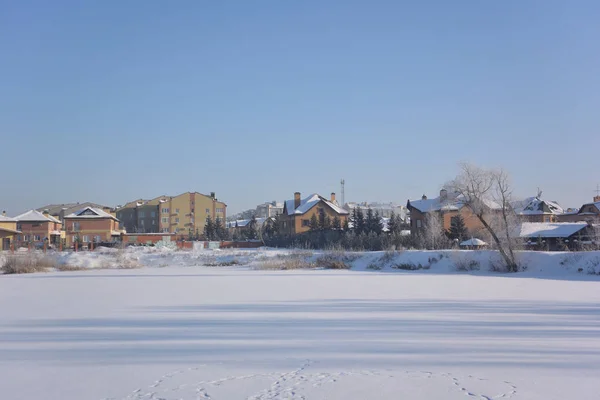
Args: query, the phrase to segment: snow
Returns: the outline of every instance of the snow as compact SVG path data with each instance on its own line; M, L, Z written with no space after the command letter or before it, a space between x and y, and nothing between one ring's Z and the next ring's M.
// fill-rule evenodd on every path
M315 193L305 198L300 201L300 204L296 209L294 200L286 200L286 209L288 215L300 215L304 214L317 204L322 201L330 207L337 213L341 215L347 215L348 211L334 203L319 195Z
M116 220L116 217L98 208L88 207L84 208L64 217L66 219L76 218L103 219L107 218Z
M254 263L292 253L289 249L174 251L167 248L138 248L123 251L103 248L96 252L70 253L70 257L90 258L133 257L148 267L129 270L98 270L0 276L0 397L13 400L36 399L86 400L196 399L379 399L516 399L595 399L600 391L600 277L576 272L579 267L600 259L600 252L576 253L523 252L520 259L530 267L524 273L500 275L487 272L457 273L450 267L460 256L483 263L495 254L489 251L420 251L357 253L353 271L311 270L269 271L235 267L205 267L207 260L239 259ZM402 271L386 266L381 271L367 271L368 264L384 258L392 263L407 262L430 264L430 270Z
M519 202L515 202L513 205L517 214L524 215L532 215L553 214L557 215L565 213L564 209L556 202L552 201L543 200L538 197L531 197ZM550 211L546 212L543 208L546 208Z
M585 223L521 223L520 237L527 238L535 238L539 237L546 238L550 237L553 238L568 238L588 226L588 224L584 222Z
M50 215L46 215L36 210L31 210L27 212L12 218L15 220L21 222L44 222L48 221L50 222L61 223L59 220Z
M477 238L474 238L467 240L460 243L460 246L483 246L487 245L487 243Z
M17 221L13 218L8 217L3 215L0 215L0 222L15 222Z

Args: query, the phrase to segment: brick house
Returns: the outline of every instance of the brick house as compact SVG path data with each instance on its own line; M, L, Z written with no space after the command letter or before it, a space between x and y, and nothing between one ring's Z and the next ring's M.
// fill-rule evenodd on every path
M445 189L441 189L439 197L429 199L424 194L420 200L408 200L407 207L410 212L410 227L411 235L418 235L422 233L426 227L426 219L428 213L437 213L441 219L444 230L449 230L451 226L453 218L460 215L464 221L466 227L471 235L477 235L477 233L485 229L476 215L455 196L449 195ZM488 200L490 210L497 209L499 206Z
M114 242L119 241L122 233L119 226L119 220L114 216L100 209L91 207L86 207L72 214L65 216L66 245L70 248L77 240L84 245L92 243Z
M553 201L542 200L539 194L538 196L529 198L522 201L513 203L513 208L515 212L523 222L537 222L550 223L557 222L560 215L564 214L564 210L557 202Z
M336 217L338 217L342 226L348 220L349 212L343 208L339 206L336 200L335 193L332 193L329 200L317 194L313 194L303 199L300 192L295 192L293 200L285 200L284 205L283 212L280 217L281 230L284 234L293 235L310 231L310 221L313 215L320 216L327 216L332 220Z
M577 212L567 213L562 214L558 218L559 222L591 222L596 224L600 224L600 195L593 198L593 202L582 205Z
M17 237L17 246L33 244L38 246L46 242L52 245L58 245L61 237L62 223L56 218L51 216L47 211L41 212L34 209L13 218L17 221L17 230L21 232Z

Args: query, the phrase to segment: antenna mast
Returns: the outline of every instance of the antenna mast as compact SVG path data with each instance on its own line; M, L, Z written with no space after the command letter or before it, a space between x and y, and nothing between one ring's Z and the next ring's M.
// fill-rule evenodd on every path
M340 184L341 182L341 205L344 206L345 204L345 181L342 177Z

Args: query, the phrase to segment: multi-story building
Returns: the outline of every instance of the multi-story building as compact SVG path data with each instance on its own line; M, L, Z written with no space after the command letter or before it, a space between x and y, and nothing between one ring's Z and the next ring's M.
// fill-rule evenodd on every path
M77 241L84 245L88 245L92 243L98 244L103 243L119 241L122 233L119 226L119 220L112 215L98 208L87 207L64 217L65 222L66 240L66 244L70 247Z
M61 234L62 222L51 216L47 211L41 212L34 210L29 211L13 218L17 221L17 230L21 232L18 236L17 241L21 244L26 244L30 243L37 245L44 243L46 241L53 245L59 244Z
M268 202L258 205L254 214L255 218L271 218L283 213L283 208L284 208L283 204L276 201L271 201L273 202Z
M196 192L187 192L176 196L160 196L150 200L139 199L128 203L121 207L117 207L116 216L121 222L127 233L174 233L182 235L202 233L208 216L214 221L218 218L225 224L227 204L217 200L214 193L207 195Z
M128 203L123 206L117 208L116 212L116 216L121 222L122 227L129 233L155 233L160 232L159 209L160 202L168 197L166 196L161 196L151 200L139 199Z
M294 194L294 199L285 201L283 212L281 215L281 231L289 235L294 235L310 231L310 222L313 216L322 217L328 217L332 220L337 217L342 225L347 221L349 212L337 204L335 193L332 193L329 200L317 194L313 194L303 199L302 200L300 191Z
M166 197L159 200L159 211L160 219L159 226L160 232L167 232L185 235L190 233L194 234L199 233L203 233L207 218L211 218L214 222L218 217L225 225L227 204L217 200L214 191L209 195L202 194L197 192L187 192L177 196L171 197Z

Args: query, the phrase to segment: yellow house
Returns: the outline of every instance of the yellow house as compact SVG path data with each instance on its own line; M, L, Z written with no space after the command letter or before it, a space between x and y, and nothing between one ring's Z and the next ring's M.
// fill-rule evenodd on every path
M7 217L4 211L0 217L0 250L9 250L14 242L14 236L21 233L17 229L17 221L11 218Z
M314 215L318 217L322 215L328 217L332 220L337 217L342 225L347 221L349 215L348 211L338 205L334 192L329 200L315 193L303 199L300 192L295 192L293 200L287 200L284 204L283 214L280 217L282 226L281 229L285 234L294 235L310 231L310 222Z

